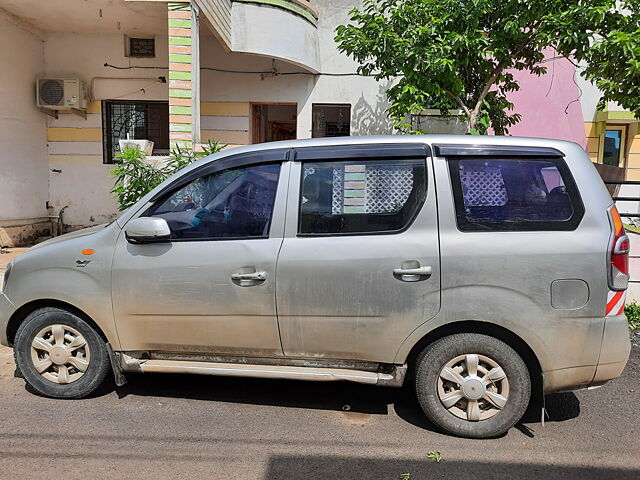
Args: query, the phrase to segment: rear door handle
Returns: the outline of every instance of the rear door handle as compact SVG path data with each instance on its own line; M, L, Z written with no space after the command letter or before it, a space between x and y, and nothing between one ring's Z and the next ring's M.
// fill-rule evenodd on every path
M425 267L409 268L397 268L393 270L394 275L399 276L401 280L406 281L417 281L424 277L428 278L432 275L433 271L432 266L423 266Z

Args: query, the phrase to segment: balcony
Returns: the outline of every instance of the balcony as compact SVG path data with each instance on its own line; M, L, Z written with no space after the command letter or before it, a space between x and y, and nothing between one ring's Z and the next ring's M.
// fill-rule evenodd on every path
M309 0L197 0L203 13L229 51L260 55L289 62L311 72L316 73L320 71L317 25L318 21L318 11Z

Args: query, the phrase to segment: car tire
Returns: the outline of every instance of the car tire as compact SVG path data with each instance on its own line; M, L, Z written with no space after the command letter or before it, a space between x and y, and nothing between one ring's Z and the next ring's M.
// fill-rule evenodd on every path
M18 329L14 346L14 356L16 364L24 378L35 391L44 396L62 399L77 399L86 397L96 391L104 381L111 368L105 340L83 319L63 309L48 307L37 310L28 315Z
M439 339L422 351L417 360L415 384L416 392L420 405L428 419L436 426L453 435L470 438L492 438L504 434L522 418L528 406L531 394L531 381L527 366L515 350L505 343L491 336L473 333L461 333Z

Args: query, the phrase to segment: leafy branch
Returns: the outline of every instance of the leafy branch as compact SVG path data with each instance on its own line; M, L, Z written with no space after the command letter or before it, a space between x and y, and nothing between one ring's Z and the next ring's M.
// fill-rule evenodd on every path
M203 152L195 152L194 150L177 147L175 150L171 151L170 158L165 162L158 164L148 161L145 153L138 148L126 148L120 153L115 156L117 164L110 172L115 178L115 183L111 192L117 200L120 210L125 210L131 206L165 180L177 172L200 158L219 152L227 146L221 143L209 141L203 148Z

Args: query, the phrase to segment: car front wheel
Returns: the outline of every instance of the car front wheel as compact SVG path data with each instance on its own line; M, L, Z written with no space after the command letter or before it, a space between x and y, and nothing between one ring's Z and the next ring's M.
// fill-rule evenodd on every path
M70 312L57 308L47 307L32 312L19 327L14 346L14 355L17 366L25 379L33 389L42 395L55 398L82 398L91 394L102 384L110 369L109 359L105 341L87 322Z
M527 409L531 393L531 383L528 369L521 357L507 344L493 337L472 333L463 333L444 337L429 346L418 356L416 374L416 391L419 402L428 419L442 430L458 436L473 438L489 438L502 435L519 421Z

